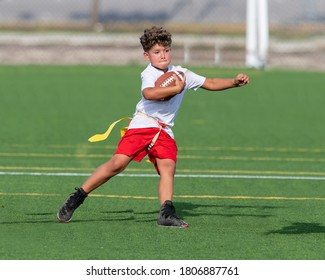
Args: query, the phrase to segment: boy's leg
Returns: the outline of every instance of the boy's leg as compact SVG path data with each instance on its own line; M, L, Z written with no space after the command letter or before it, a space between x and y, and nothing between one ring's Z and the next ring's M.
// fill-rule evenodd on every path
M182 228L187 228L188 224L177 216L175 212L175 208L172 202L174 187L174 178L176 167L176 162L170 159L157 159L157 165L160 175L160 179L158 187L158 193L161 206L160 209L159 216L157 220L157 224L164 226L170 226Z
M159 171L160 175L160 179L158 187L158 192L160 204L163 204L166 200L170 200L171 201L173 197L174 185L174 179L176 167L176 162L170 159L160 159L156 158L157 163L157 167Z
M71 194L65 202L59 209L57 215L57 219L61 222L68 222L70 221L75 210L80 206L91 191L92 191L106 182L111 178L124 170L132 159L132 158L125 155L119 154L115 154L109 161L105 163L98 167L95 171L84 183L81 188L77 188L75 192Z
M109 180L109 179L123 171L128 165L132 159L131 157L121 154L115 154L109 161L105 163L98 167L95 171L84 183L81 188L88 194L89 193Z

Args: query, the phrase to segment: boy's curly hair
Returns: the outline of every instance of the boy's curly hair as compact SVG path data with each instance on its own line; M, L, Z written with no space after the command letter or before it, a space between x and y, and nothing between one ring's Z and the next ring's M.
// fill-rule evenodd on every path
M164 46L171 46L172 42L172 38L171 40L172 35L166 30L161 27L159 27L153 26L152 28L144 30L144 34L140 37L140 41L144 51L147 52L155 45L158 44Z

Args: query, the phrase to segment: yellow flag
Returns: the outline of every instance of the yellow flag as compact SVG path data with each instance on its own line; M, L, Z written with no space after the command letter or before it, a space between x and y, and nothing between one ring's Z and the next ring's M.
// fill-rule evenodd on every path
M110 125L105 133L101 134L98 134L94 135L87 140L90 142L95 142L102 141L106 139L107 139L115 125L120 122L124 120L133 119L129 117L125 117L116 121L111 124ZM127 129L127 127L125 127L121 129L121 135L122 137Z

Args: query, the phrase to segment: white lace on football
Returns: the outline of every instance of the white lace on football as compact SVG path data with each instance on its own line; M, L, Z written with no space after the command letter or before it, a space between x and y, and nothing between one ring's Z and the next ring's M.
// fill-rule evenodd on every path
M168 85L172 83L174 81L174 77L172 76L171 76L168 78L163 82L162 81L161 87L168 87Z
M182 82L184 79L180 72L179 72L175 70L174 73L175 71L175 73Z

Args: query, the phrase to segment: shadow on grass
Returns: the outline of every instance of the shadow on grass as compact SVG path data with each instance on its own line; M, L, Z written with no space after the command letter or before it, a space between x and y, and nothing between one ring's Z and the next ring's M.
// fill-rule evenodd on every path
M55 216L53 219L47 220L26 220L8 221L0 222L0 225L5 225L24 224L68 224L68 223L59 223ZM107 218L87 219L74 219L70 221L69 224L77 223L99 222L119 222L132 221L136 219L133 217L129 217L127 218Z
M264 212L278 207L268 206L252 206L230 205L204 205L186 202L178 202L174 203L176 210L176 214L181 218L185 219L189 217L210 216L235 217L249 217L266 218L274 215ZM135 222L143 223L141 222L149 223L156 222L159 213L159 209L153 211L138 211L134 212L133 210L119 211L110 211L104 212L109 214L128 213L134 217Z
M120 219L117 217L128 216L131 221L131 219L134 220L136 222L145 222L147 223L156 221L156 217L158 213L158 211L140 211L142 212L131 210L120 210L116 211L108 211L100 212L110 215L115 215L116 219ZM123 221L123 219L120 220Z
M321 233L325 233L325 226L323 226L318 223L303 223L295 222L297 223L292 223L291 225L283 227L283 228L278 230L270 231L266 233L267 235L272 234L302 234Z
M9 221L0 221L0 225L28 224L55 224L59 223L57 219L56 214L50 212L44 213L31 213L31 212L20 216L16 216L17 220L13 219ZM100 212L104 214L106 213L113 214L108 216L98 215L94 215L94 218L89 219L88 217L80 218L73 218L70 223L76 223L99 222L117 222L132 221L136 219L133 214L133 210L126 210L124 211ZM79 217L83 215L78 215ZM65 224L64 222L60 224Z
M220 205L214 204L204 205L186 202L175 202L176 214L181 218L206 216L233 217L249 217L266 218L272 216L269 211L278 207L246 205ZM152 211L134 211L133 209L127 208L123 210L114 210L94 212L91 216L87 213L80 213L74 217L70 223L104 222L118 222L133 221L139 223L149 223L156 222L159 212L159 208ZM6 221L0 221L0 225L19 224L36 224L57 223L56 213L44 212L28 212L14 220Z
M248 205L244 206L240 205L218 205L214 204L210 205L204 205L185 202L180 202L175 204L178 215L184 218L188 217L209 216L235 217L251 217L264 218L273 216L267 211L279 207L267 206L252 206Z

